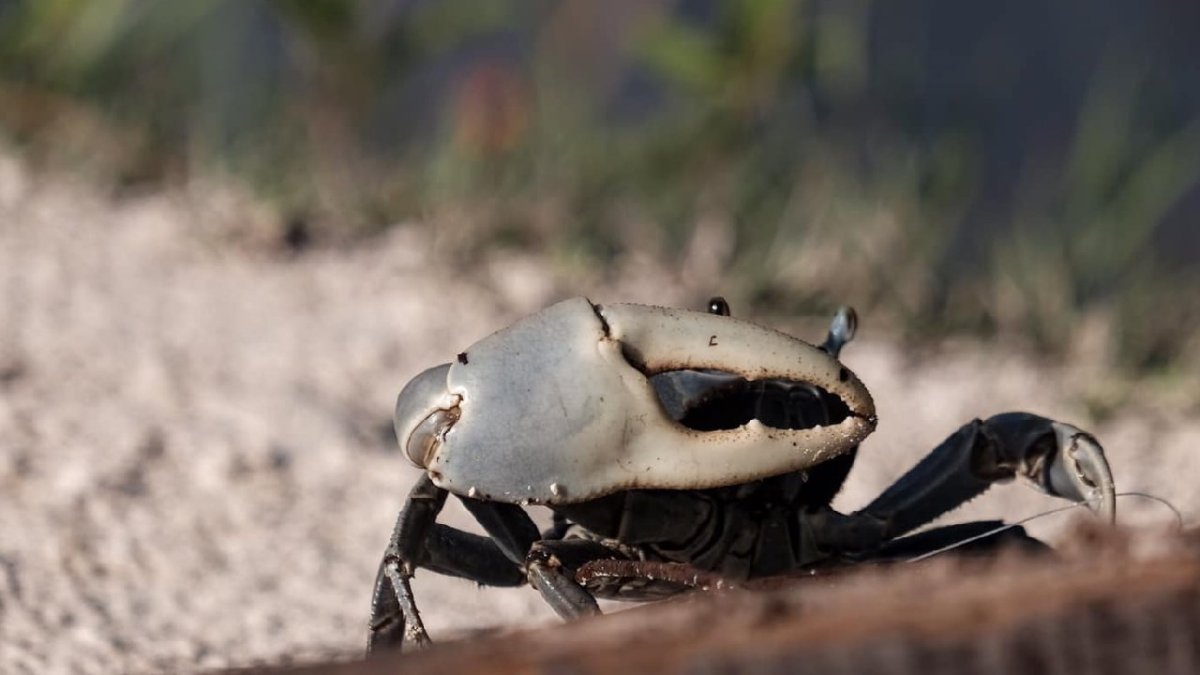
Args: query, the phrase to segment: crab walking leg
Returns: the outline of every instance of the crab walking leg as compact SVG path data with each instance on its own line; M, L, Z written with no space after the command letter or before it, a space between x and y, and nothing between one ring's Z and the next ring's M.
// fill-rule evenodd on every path
M434 485L428 474L423 474L410 492L400 513L377 574L373 596L368 651L401 646L407 639L420 646L428 644L429 640L415 604L410 583L417 563L422 557L422 546L445 502L447 492Z
M487 501L459 496L464 506L484 529L506 558L514 565L520 567L524 565L526 557L534 543L541 538L540 533L530 517L519 505Z
M603 558L590 561L582 566L576 573L576 579L585 585L607 583L625 585L635 581L674 586L676 591L684 589L693 589L706 590L714 588L732 588L736 586L714 572L703 570L685 563L650 560L634 560L611 558Z
M597 602L584 588L574 581L573 577L552 552L549 545L560 543L540 541L541 536L533 522L525 511L516 505L465 498L460 498L464 505L480 523L508 559L523 566L528 580L560 617L570 619L600 613Z
M428 642L414 601L409 579L403 570L417 566L442 574L466 579L486 586L513 587L524 585L527 580L521 566L514 564L494 540L437 523L428 528L421 546L407 544L415 539L422 525L419 520L436 518L436 510L431 515L429 507L441 508L435 501L444 498L444 492L432 502L425 498L432 495L427 488L422 487L412 508L403 512L377 578L373 608L371 650L402 645L407 625L412 640L420 645Z
M601 614L600 609L594 597L574 579L574 575L553 552L551 545L565 542L539 542L533 546L528 556L526 565L529 581L539 592L543 598L561 618L568 620Z
M884 523L884 540L896 537L923 525L985 491L995 482L1021 476L1029 479L1048 494L1073 501L1086 501L1099 514L1111 521L1115 514L1115 486L1101 447L1091 435L1071 425L1023 412L1012 412L994 416L985 421L975 420L960 428L869 505L852 517L865 516Z
M441 524L435 524L434 528L426 538L424 556L420 559L419 566L437 573L466 579L485 586L506 587L523 586L527 581L521 568L510 561L490 538L466 532Z

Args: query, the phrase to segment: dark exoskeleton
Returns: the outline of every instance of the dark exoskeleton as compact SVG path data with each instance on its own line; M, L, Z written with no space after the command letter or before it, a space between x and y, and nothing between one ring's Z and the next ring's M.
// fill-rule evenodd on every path
M435 522L449 493L426 472L413 487L401 511L375 583L370 628L370 649L428 643L409 582L418 567L492 586L518 586L529 582L561 617L570 619L599 613L596 597L644 601L687 590L842 564L917 556L997 529L998 521L975 522L911 532L988 489L994 483L1023 475L1049 494L1075 501L1089 500L1110 519L1114 511L1112 478L1098 442L1073 426L1028 413L1014 412L970 422L956 431L865 508L846 515L829 506L855 462L858 445L812 467L742 483L702 489L627 489L586 500L551 505L555 525L541 533L521 505L472 494L456 494L488 536L472 534ZM749 380L714 369L665 371L650 378L662 406L671 418L695 431L733 429L753 419L775 429L806 429L836 424L851 413L842 399L816 384L786 379ZM835 359L856 330L853 311L841 310L820 349ZM1019 527L973 541L973 548L997 546L1003 542L1040 546ZM723 300L713 299L708 311L724 316L729 312Z

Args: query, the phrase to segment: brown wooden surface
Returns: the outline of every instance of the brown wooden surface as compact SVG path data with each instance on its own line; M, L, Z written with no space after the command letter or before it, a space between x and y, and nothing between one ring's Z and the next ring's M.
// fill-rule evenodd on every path
M806 673L1191 673L1200 672L1200 558L1183 546L1155 556L1137 557L1113 546L1098 546L1061 559L1006 556L990 561L935 560L924 564L791 580L772 589L700 595L551 628L442 643L423 653L391 655L364 662L307 667L289 672L313 675L385 673Z

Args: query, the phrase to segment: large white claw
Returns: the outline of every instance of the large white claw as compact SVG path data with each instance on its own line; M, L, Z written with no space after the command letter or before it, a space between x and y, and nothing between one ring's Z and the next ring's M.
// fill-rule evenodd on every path
M858 378L827 353L791 336L739 320L697 312L635 305L595 306L583 297L561 302L486 338L467 350L448 370L448 393L458 397L458 419L443 433L443 442L429 453L425 465L437 485L458 493L507 502L570 503L630 488L694 489L741 483L810 467L851 449L874 429L873 400ZM718 369L752 379L788 379L812 383L843 399L851 414L836 425L800 430L768 428L755 420L735 429L705 432L688 429L671 419L660 405L648 376L675 369Z

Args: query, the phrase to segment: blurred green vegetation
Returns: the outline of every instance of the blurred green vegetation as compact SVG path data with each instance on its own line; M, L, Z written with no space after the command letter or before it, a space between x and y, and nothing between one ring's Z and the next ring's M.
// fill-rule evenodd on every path
M463 264L496 247L524 247L555 261L601 268L630 250L676 265L702 226L714 223L730 240L724 293L758 311L823 312L848 301L914 341L958 332L1020 338L1053 357L1086 350L1118 371L1177 374L1200 363L1196 227L1164 239L1167 225L1200 184L1200 118L1185 106L1154 103L1157 74L1134 40L1084 71L1082 104L1061 106L1060 156L1047 155L1042 145L988 141L981 111L1009 95L1037 60L1014 66L1005 59L1026 36L1019 30L995 31L963 69L982 93L983 106L929 104L933 85L918 50L879 30L884 3L759 0L621 2L218 0L171 3L142 0L0 0L0 137L46 167L70 167L121 190L151 189L208 174L232 175L277 207L281 223L302 224L320 242L368 236L396 222L417 220L442 229ZM997 152L1014 158L1016 188L995 198ZM918 22L939 14L937 2L917 2L911 12ZM918 121L922 106L947 110L940 122Z

